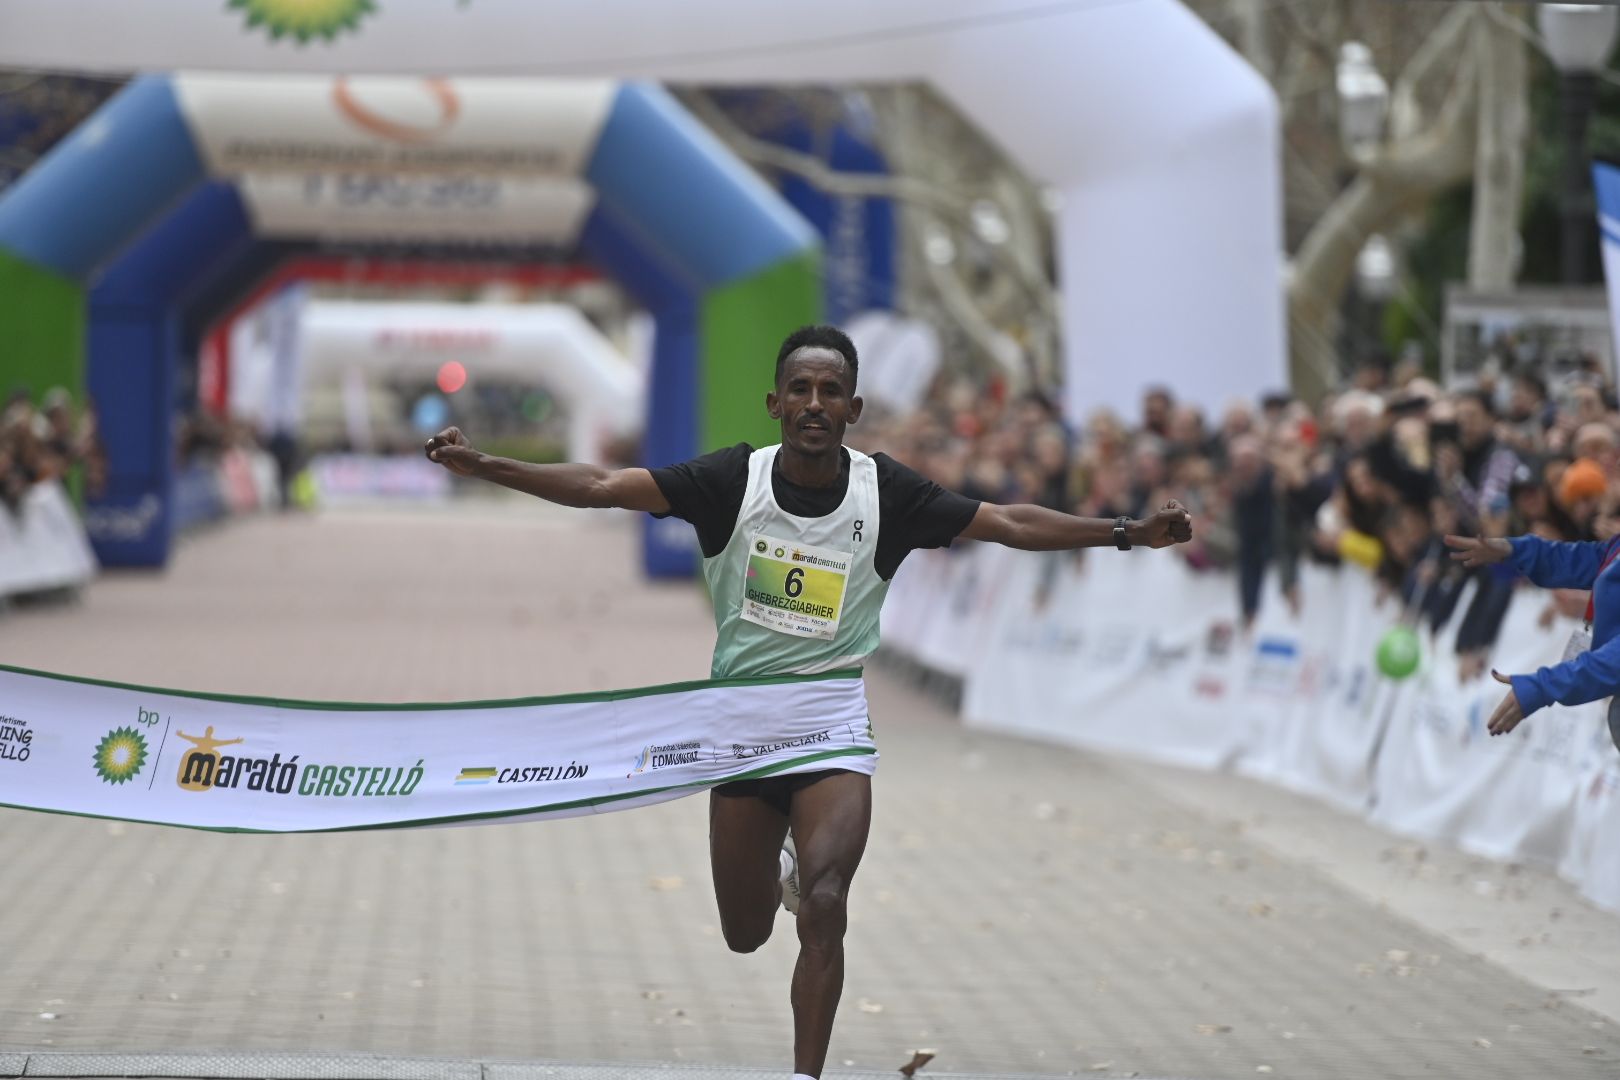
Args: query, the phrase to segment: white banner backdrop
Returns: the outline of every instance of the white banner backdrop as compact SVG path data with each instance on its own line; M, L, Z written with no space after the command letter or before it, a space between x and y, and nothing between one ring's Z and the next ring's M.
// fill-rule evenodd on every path
M595 202L594 190L582 181L571 179L442 175L271 172L247 174L238 186L260 236L325 239L400 239L548 244L571 248Z
M1620 911L1620 758L1610 740L1604 703L1540 711L1510 736L1490 738L1483 726L1504 690L1486 677L1461 684L1453 644L1470 596L1464 596L1436 641L1425 636L1423 664L1410 679L1394 683L1375 670L1376 645L1401 614L1361 570L1304 567L1301 612L1293 614L1273 587L1252 630L1238 628L1236 583L1228 573L1195 574L1169 553L1092 551L1082 556L1012 552L984 545L962 545L948 552L918 553L907 560L893 583L884 615L884 646L964 680L964 721L1091 749L1126 753L1195 768L1231 768L1332 802L1400 833L1445 841L1490 857L1549 863L1602 906ZM1490 661L1502 671L1523 672L1558 660L1571 623L1538 624L1547 597L1526 587L1511 604Z
M428 705L351 705L224 697L74 679L0 667L0 806L229 831L294 832L523 820L603 812L672 799L730 779L842 767L870 773L877 761L859 672L703 682L562 697Z
M84 585L96 574L97 564L84 530L66 492L58 482L48 482L29 489L15 513L0 506L0 597Z
M174 77L181 108L211 171L219 175L289 171L302 175L313 172L462 173L578 179L602 129L617 86L611 80L540 81L536 80L300 76L269 80L253 75L186 73Z

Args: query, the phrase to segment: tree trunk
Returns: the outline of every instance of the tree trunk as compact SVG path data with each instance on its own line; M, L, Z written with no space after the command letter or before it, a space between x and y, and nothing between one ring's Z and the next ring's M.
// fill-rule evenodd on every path
M1479 83L1478 138L1474 171L1474 189L1468 265L1468 287L1477 290L1504 290L1513 286L1516 276L1518 224L1523 196L1526 140L1528 133L1528 66L1524 39L1500 20L1517 16L1505 13L1498 18L1479 19L1474 26Z
M1471 35L1462 37L1468 47L1442 106L1427 129L1384 145L1311 228L1293 261L1288 293L1291 380L1297 395L1309 402L1318 401L1337 381L1340 368L1336 342L1340 306L1356 260L1368 239L1446 188L1468 178L1474 167L1479 91L1479 58ZM1411 99L1410 87L1428 74L1426 69L1405 72L1394 96L1399 100ZM1464 20L1485 21L1483 11L1465 10L1447 31L1463 30ZM1424 49L1425 65L1435 62L1442 50Z

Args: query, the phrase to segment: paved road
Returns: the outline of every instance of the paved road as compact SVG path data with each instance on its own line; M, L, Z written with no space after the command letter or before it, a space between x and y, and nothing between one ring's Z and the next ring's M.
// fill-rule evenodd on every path
M928 1070L1213 1078L1612 1077L1620 1073L1620 1027L1424 929L1222 815L1178 795L1174 774L971 731L881 670L868 680L881 750L874 837L853 897L848 983L831 1063L889 1071L926 1046L940 1055ZM694 798L634 812L542 824L325 836L229 836L12 812L0 813L0 1050L321 1051L476 1058L788 1065L790 922L755 956L731 956L720 941L707 877L704 800ZM168 573L109 575L76 604L0 616L0 657L9 663L159 685L316 698L410 700L511 696L674 680L706 672L709 616L697 589L642 584L634 572L634 531L620 518L484 507L459 517L384 512L248 521L186 542ZM1583 925L1610 928L1598 948L1620 949L1620 921L1586 911Z

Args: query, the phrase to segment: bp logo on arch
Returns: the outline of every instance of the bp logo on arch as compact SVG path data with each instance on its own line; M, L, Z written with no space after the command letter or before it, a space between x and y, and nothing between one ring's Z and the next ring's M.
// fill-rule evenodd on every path
M357 30L360 21L377 10L375 0L228 0L228 6L244 13L249 29L263 28L273 41L292 36L301 45L318 38L330 41L343 32Z

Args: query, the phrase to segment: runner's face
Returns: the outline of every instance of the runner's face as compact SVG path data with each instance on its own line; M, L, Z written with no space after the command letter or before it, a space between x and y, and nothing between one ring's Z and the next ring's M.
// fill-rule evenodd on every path
M770 416L781 421L783 443L801 454L816 456L836 450L842 443L845 426L858 421L863 401L853 394L848 366L840 352L823 347L805 347L792 354L784 365L782 375L775 391L766 397Z

